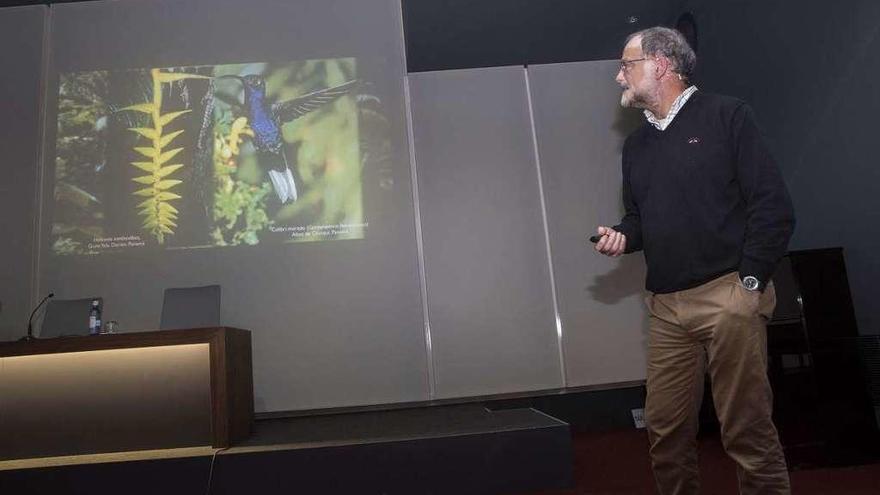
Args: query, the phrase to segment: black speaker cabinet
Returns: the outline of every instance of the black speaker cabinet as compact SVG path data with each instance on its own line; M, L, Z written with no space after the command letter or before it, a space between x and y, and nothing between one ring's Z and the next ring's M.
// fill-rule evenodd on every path
M780 263L773 278L777 296L777 305L767 329L768 345L768 373L774 393L774 418L790 468L849 465L875 461L880 457L880 435L871 398L863 349L866 338L859 336L851 298L842 248L791 251ZM711 399L711 384L707 383L700 419L702 432L717 431L718 425Z
M774 417L790 466L798 467L854 464L876 460L880 451L880 436L871 399L867 373L860 349L863 339L859 337L849 287L842 248L791 251L781 262L773 278L777 294L777 308L768 326L768 372L774 392Z

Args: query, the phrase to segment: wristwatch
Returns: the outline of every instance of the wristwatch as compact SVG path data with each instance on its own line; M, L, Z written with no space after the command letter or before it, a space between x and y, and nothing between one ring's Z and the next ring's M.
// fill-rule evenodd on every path
M746 290L753 291L759 291L762 285L761 281L756 277L751 275L747 275L741 279L743 286Z

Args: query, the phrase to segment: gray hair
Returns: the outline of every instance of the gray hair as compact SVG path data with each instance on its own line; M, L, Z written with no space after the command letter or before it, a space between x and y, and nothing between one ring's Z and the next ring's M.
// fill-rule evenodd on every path
M636 37L641 37L641 47L645 56L655 56L662 55L671 61L675 72L686 80L690 79L696 64L696 55L684 36L677 30L659 26L642 30L631 34L626 40L627 44Z

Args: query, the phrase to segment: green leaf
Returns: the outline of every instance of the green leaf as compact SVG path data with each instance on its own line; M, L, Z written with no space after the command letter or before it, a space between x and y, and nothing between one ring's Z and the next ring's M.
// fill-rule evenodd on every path
M157 160L158 165L162 165L164 163L168 161L184 149L182 148L175 148L175 149L165 152L160 155Z
M155 186L159 190L166 190L172 187L181 183L182 181L174 179L167 179L165 180L161 180L155 184L154 188Z
M181 164L174 164L172 165L167 165L160 168L156 174L160 178L165 177L184 166Z
M147 172L154 173L156 169L155 163L151 162L132 162L132 166L133 165L138 168Z
M177 131L173 132L162 137L159 142L158 147L163 148L169 144L173 139L184 132L182 129Z
M140 208L147 208L151 209L155 206L156 200L156 198L148 198L148 199L140 203L135 207Z
M156 199L159 201L167 201L173 199L180 199L181 197L177 194L165 191L162 191L156 195Z
M173 120L183 114L190 112L190 110L181 110L183 111L178 111L165 114L160 116L158 124L160 126L165 126Z
M129 128L128 130L132 131L145 137L149 139L155 139L157 135L156 129L144 128Z
M139 196L152 196L154 191L153 187L148 187L150 188L141 189L134 192L133 194Z
M134 150L149 158L155 158L157 154L155 149L151 147L135 147Z
M151 103L142 103L144 104L139 104L125 107L120 109L120 111L130 110L137 111L150 114L157 108Z
M155 176L149 175L151 176L144 176L132 178L132 181L142 184L149 185L149 184L153 184L156 180Z
M175 207L168 203L160 203L158 207L159 212L167 212L176 214L180 212L175 208Z

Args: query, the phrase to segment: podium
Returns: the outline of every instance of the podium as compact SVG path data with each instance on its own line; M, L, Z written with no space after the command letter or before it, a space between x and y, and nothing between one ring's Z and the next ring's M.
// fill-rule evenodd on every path
M0 460L201 446L226 447L249 436L253 418L253 388L250 331L225 327L67 337L21 342L0 342L0 447Z

